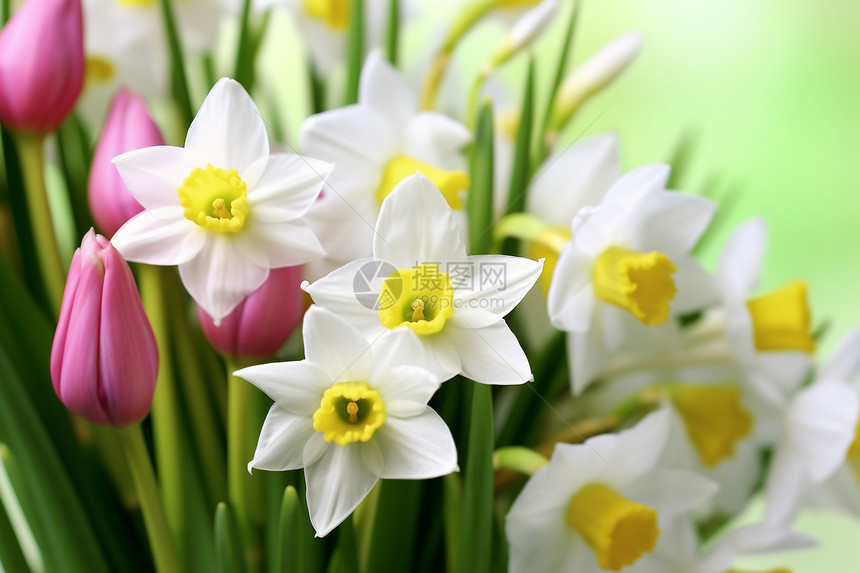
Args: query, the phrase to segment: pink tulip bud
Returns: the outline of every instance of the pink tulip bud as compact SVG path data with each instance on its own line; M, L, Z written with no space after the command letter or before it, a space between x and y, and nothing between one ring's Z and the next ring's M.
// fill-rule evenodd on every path
M164 140L157 126L151 118L142 99L130 91L123 89L117 95L112 105L100 140L94 154L88 185L89 206L97 225L109 238L129 219L144 209L129 191L111 160L115 157L126 152L146 147L164 145Z
M204 332L211 345L224 354L233 357L258 358L270 356L282 346L299 324L304 308L304 294L300 287L301 279L301 267L272 268L266 281L216 326L212 319L202 308L198 306L198 315Z
M27 0L0 33L0 122L10 129L38 133L47 133L55 130L72 110L82 89L84 74L83 26L81 0Z
M154 335L143 308L133 276L126 262L108 240L90 230L74 255L65 288L59 321L53 342L51 357L51 375L55 392L62 402L72 411L95 423L122 427L139 421L149 413L154 392L158 367L158 354Z

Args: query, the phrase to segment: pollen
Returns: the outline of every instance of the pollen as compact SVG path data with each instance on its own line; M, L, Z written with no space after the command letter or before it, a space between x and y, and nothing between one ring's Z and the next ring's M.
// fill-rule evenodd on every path
M689 437L703 464L708 467L714 467L723 460L734 456L737 443L750 434L754 424L754 417L741 405L741 392L737 386L725 384L717 385L678 385L671 389L672 400L683 422Z
M668 319L671 301L677 292L672 275L677 269L673 262L665 255L659 252L639 253L622 247L614 246L605 250L596 260L593 269L593 282L596 296L603 300L628 311L644 324L649 325L662 324Z
M382 325L390 329L406 327L421 335L431 335L441 331L448 319L454 314L454 291L451 276L439 271L438 263L417 265L411 269L397 270L386 280L381 291L379 303L379 315ZM398 297L393 300L383 299L394 292L399 292Z
M236 232L241 231L248 215L248 209L246 195L246 184L239 176L237 170L216 168L210 164L205 168L195 168L183 182L177 192L180 204L184 209L184 216L206 230L217 232Z
M804 281L794 280L775 292L749 300L747 304L752 317L755 346L760 351L801 351L813 354L815 349L815 339L810 335L811 313L808 303L808 287Z
M377 199L380 205L383 201L400 182L407 177L419 172L430 180L441 192L451 208L455 210L462 209L464 204L461 194L467 190L470 184L469 176L465 172L457 170L453 171L446 171L405 155L398 155L391 159L385 167L381 181L377 190Z
M313 426L315 430L322 433L325 440L343 446L356 442L366 442L371 439L375 431L385 423L385 404L379 394L365 382L342 382L334 385L325 391L318 408L313 415Z
M600 568L617 571L636 562L643 555L653 550L660 533L657 524L657 513L654 509L627 499L606 485L594 482L584 486L572 496L566 511L566 524L579 533L594 552Z

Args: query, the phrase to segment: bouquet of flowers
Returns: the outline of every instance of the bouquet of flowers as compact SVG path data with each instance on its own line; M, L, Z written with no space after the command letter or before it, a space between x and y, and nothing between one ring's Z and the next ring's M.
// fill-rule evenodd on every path
M682 144L673 163L622 168L615 134L570 133L571 121L633 63L643 44L639 34L629 31L574 67L568 61L576 36L579 2L555 0L469 0L408 67L401 63L401 42L426 10L405 0L312 0L233 4L226 0L3 0L0 12L0 166L0 293L0 572L244 572L439 571L728 573L743 556L807 547L816 541L790 528L805 502L860 510L859 435L860 328L851 332L831 355L818 358L806 283L796 280L771 293L756 291L766 251L767 225L757 217L734 230L713 271L696 261L719 207L712 194L675 191L688 149ZM484 24L506 29L501 43L482 47L476 75L457 67L465 40ZM534 58L533 47L556 20L561 32L553 59ZM514 60L527 68L511 93L497 79ZM757 523L740 525L733 520L756 498L765 504Z

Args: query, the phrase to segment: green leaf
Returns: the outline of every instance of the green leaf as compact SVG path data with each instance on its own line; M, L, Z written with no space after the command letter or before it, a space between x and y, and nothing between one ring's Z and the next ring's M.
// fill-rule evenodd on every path
M252 0L244 0L241 15L239 22L238 39L238 43L235 58L235 65L233 79L241 83L246 90L250 92L252 85L254 74L254 58L250 26L250 17Z
M353 573L359 570L359 560L356 541L355 528L352 515L350 515L337 527L337 544L328 567L328 573Z
M481 107L478 115L474 142L471 150L470 165L470 187L467 197L466 207L469 232L469 254L483 254L491 252L493 238L493 219L494 151L493 114L491 101L487 101Z
M94 224L89 208L88 195L88 175L92 159L92 151L88 134L77 115L73 113L63 123L57 132L57 147L59 154L61 169L68 188L69 201L74 221L74 237L78 238L83 236Z
M4 26L9 19L10 18L11 2L10 0L0 0L0 27Z
M244 551L241 542L242 536L237 523L235 515L226 503L222 502L217 505L215 517L215 533L216 569L217 573L243 573L245 569Z
M346 61L347 65L347 76L343 102L344 106L356 103L358 99L359 82L364 56L364 0L351 0L350 5L350 16L347 43Z
M9 573L30 573L30 568L19 541L16 532L3 501L2 488L0 488L0 570L4 570ZM14 459L4 444L0 444L0 479L1 483L4 478L5 467L15 465ZM15 494L14 489L11 493Z
M383 480L380 486L379 499L375 518L369 556L366 569L370 572L381 571L410 571L414 570L412 561L416 552L415 544L419 512L419 505L422 498L423 485L421 481L407 480ZM395 538L397 543L391 543Z
M180 41L175 18L171 4L171 0L159 0L162 15L162 19L170 57L171 77L171 89L174 101L177 107L185 127L190 126L194 113L191 101L187 77L184 65L183 49Z
M464 476L464 486L461 527L461 544L456 572L465 573L488 573L491 569L493 554L493 519L494 475L492 463L493 445L493 416L491 387L472 381L473 389L467 455Z
M442 508L444 515L446 554L446 571L455 571L459 558L461 538L460 534L461 528L461 515L463 499L463 488L461 479L458 474L452 473L443 477L443 504Z
M524 211L526 203L526 193L529 181L530 169L530 153L533 122L534 78L534 57L529 60L526 78L514 155L512 165L506 212L507 215Z
M300 573L301 556L300 552L301 544L301 530L299 522L299 514L301 506L296 489L290 484L284 491L280 512L278 541L277 545L276 564L272 571L279 573Z
M389 5L386 34L386 53L389 61L393 66L397 66L400 22L400 0L389 0Z

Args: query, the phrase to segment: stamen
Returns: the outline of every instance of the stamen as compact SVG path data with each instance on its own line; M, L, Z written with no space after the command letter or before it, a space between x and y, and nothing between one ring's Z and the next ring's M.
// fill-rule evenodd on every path
M419 299L415 299L412 303L411 307L413 308L412 322L416 322L421 320L425 320L424 311L425 306L423 300Z
M357 402L351 401L347 405L347 411L349 418L350 423L357 423L358 419L357 415L359 410Z
M218 198L213 201L213 216L222 219L230 219L234 216L227 210L225 201L221 198Z

